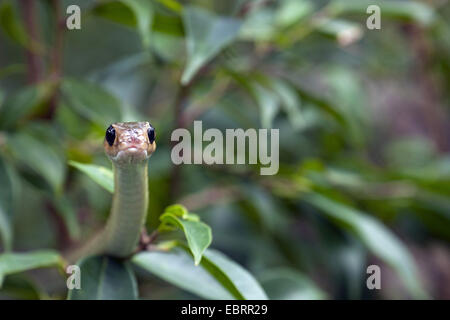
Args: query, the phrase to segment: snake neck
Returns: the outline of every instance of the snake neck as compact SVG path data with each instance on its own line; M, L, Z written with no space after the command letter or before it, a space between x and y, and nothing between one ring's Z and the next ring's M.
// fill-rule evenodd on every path
M113 163L115 188L113 198L111 211L102 236L103 240L102 251L107 254L118 257L126 257L133 253L136 248L146 218L148 206L148 167L147 162L140 164L133 164L119 165Z
M146 219L148 204L148 169L147 162L142 164L122 165L115 165L113 162L114 178L114 192L111 211L105 227L98 233L83 245L77 248L68 251L65 255L66 260L72 263L77 261L81 258L92 255L105 254L116 257L123 258L129 257L136 249L142 229Z

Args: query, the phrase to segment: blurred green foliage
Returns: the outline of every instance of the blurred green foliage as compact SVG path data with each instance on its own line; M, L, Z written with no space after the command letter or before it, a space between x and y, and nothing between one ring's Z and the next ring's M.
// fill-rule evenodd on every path
M195 243L197 268L183 245L165 253L155 251L139 254L124 266L100 256L83 262L95 274L101 264L107 265L107 276L115 275L126 295L143 298L238 298L304 299L449 298L450 234L450 129L449 123L450 11L447 1L357 0L276 0L189 1L167 0L77 1L81 8L81 30L66 30L65 24L67 1L0 1L0 249L1 298L66 298L65 274L55 270L63 266L56 253L90 237L106 221L111 199L112 181L102 144L105 128L114 121L149 120L156 129L158 148L149 163L150 202L148 227L155 230L166 207L177 202L196 212L213 230L212 247L222 251L240 265L208 246L208 241ZM280 128L280 170L276 176L260 176L257 166L235 165L172 165L170 133L177 127L192 129L193 120L203 120L203 128ZM373 263L382 266L382 290L366 289L366 268ZM372 3L381 7L381 30L366 29L367 8ZM167 211L161 219L190 236L190 221ZM96 297L85 295L88 289L77 298L117 298L114 292L103 291ZM239 265L245 266L264 288L265 294L250 274ZM131 271L132 266L139 267L137 281ZM24 271L51 265L55 268Z

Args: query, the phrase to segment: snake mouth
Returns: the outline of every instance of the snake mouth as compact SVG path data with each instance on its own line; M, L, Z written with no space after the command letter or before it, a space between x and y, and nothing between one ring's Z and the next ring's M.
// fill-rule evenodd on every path
M138 152L140 148L136 147L138 146L132 145L124 149L125 150L131 152Z
M117 163L123 163L121 164L132 163L139 163L144 161L148 159L148 151L140 147L134 146L131 145L119 151L115 156L111 157L112 160Z

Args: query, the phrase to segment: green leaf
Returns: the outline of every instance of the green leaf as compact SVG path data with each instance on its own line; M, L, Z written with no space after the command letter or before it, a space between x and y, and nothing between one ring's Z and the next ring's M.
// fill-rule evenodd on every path
M287 114L289 122L296 131L304 127L305 122L303 114L301 110L301 103L300 98L294 88L291 87L287 82L277 79L272 79L271 85L273 90L277 93L281 101L281 106Z
M274 10L267 8L262 8L258 10L253 10L246 16L242 26L239 32L239 38L243 40L249 41L266 42L271 41L276 34L277 30L275 20L275 15Z
M261 42L272 42L281 36L286 36L286 30L294 26L298 26L302 21L314 11L314 7L310 1L304 0L300 1L296 0L284 0L279 2L277 8L270 6L260 6L251 11L246 15L239 35L241 39L250 41Z
M4 2L0 8L0 25L3 30L7 36L19 44L23 46L27 46L28 42L28 38L20 19L16 13L12 5L8 2Z
M153 18L153 11L152 2L147 0L122 0L120 1L130 8L134 15L137 23L137 28L141 37L144 47L148 47L150 44L151 29Z
M268 89L257 83L253 83L254 96L258 104L260 110L261 124L262 128L271 128L274 120L279 111L280 107L280 98L272 91Z
M154 32L158 32L176 37L180 38L185 36L184 25L183 27L183 22L180 16L167 15L159 14L155 13L154 19L153 30Z
M13 206L12 207L13 199L13 183L11 174L10 169L4 159L0 158L0 238L2 241L1 243L6 251L10 251L12 247L13 230L11 225L11 221Z
M181 13L183 8L181 4L176 0L155 0L165 6L167 8L171 10L176 13Z
M378 221L374 218L345 205L338 203L319 194L307 194L304 199L325 213L330 218L351 232L362 241L373 254L383 260L395 270L404 283L406 287L413 296L417 298L423 298L427 296L421 286L414 261L410 254L397 237Z
M16 159L23 165L30 169L45 180L54 192L60 192L65 178L65 172L66 168L64 164L65 162L61 153L57 151L53 145L54 141L50 141L41 136L33 135L25 131L23 132L14 134L8 137L7 143Z
M218 299L222 300L237 299L267 299L266 295L258 283L249 272L217 251L210 249L206 251L200 265L194 266L191 255L187 253L186 249L177 247L168 252L160 252L156 251L139 253L132 258L132 262L139 267L161 278L174 285L199 296L208 299Z
M25 74L27 69L26 70L26 65L19 63L13 63L15 64L10 64L4 67L0 68L0 80L9 76L19 74ZM0 90L0 107L3 102L4 96L4 92Z
M175 248L168 252L162 252L156 251L140 253L132 257L132 263L143 269L172 284L196 295L203 298L210 299L236 299L231 293L203 267L203 260L199 266L195 266L191 254L180 248Z
M50 86L46 83L42 83L38 85L25 87L16 93L8 97L3 104L0 110L0 128L10 128L17 123L17 121L34 112L38 109L48 96L50 92Z
M3 279L6 275L23 272L29 270L39 268L55 266L62 268L63 262L61 257L58 252L51 250L41 250L43 251L38 251L23 253L6 253L0 254L0 288Z
M13 274L15 275L10 275L5 278L1 290L2 298L5 294L9 298L17 300L38 300L42 299L46 296L44 292L40 292L39 287L35 284L31 278L24 274Z
M136 27L137 23L134 15L130 8L120 1L107 1L103 2L98 2L92 9L93 14L101 17L115 22L121 24L131 27Z
M280 300L313 300L326 299L327 295L306 276L295 270L287 268L278 268L276 269L272 269L263 273L260 278L261 283L271 299Z
M276 13L275 20L276 24L281 27L287 27L297 23L306 16L310 14L313 10L313 4L309 1L286 0L281 3L279 8Z
M175 204L168 207L164 210L164 213L169 213L186 220L197 221L199 221L199 216L195 214L189 212L183 205Z
M204 256L205 260L204 265L206 269L218 279L222 279L221 282L228 286L227 283L229 281L234 285L242 297L247 300L266 300L267 296L261 286L249 272L241 266L227 257L227 256L218 251L209 249L205 252Z
M61 87L62 92L68 106L81 115L95 123L101 127L106 127L113 123L121 121L122 118L121 105L120 101L103 88L96 84L81 80L67 78L63 80Z
M331 102L327 99L325 99L316 94L309 91L296 84L292 81L288 80L296 90L299 95L305 102L309 102L329 115L338 123L343 127L346 128L349 126L348 122L346 118L335 104Z
M106 2L102 2L95 5L92 10L95 15L112 21L132 28L138 28L138 23L137 18L131 8L122 1L110 1ZM151 11L152 16L147 18L143 17L141 24L141 29L146 23L147 19L151 19L152 24L149 28L149 32L150 34L152 29L153 31L180 37L184 36L184 31L182 21L180 15L170 15L162 14L154 10ZM143 36L148 33L143 29L140 31ZM147 14L151 13L148 10Z
M165 213L161 215L160 219L162 223L160 230L164 229L165 226L172 225L182 229L188 242L189 247L194 257L195 265L199 264L202 258L202 256L207 247L212 243L212 237L211 228L207 225L199 221L197 216L188 213L186 209L179 205L168 207Z
M58 210L56 210L63 220L68 232L71 239L77 239L80 234L80 226L77 217L76 206L70 202L69 198L65 196L61 196L54 200L54 204L55 204Z
M10 251L12 248L13 230L11 225L11 221L10 217L8 213L3 207L4 206L0 206L0 239L5 251Z
M435 17L433 8L425 3L416 1L411 1L379 0L375 2L370 0L335 0L330 3L328 10L333 15L352 13L362 14L367 15L366 11L369 6L374 4L379 6L383 18L388 17L406 20L420 23L424 25L428 25L434 21Z
M85 164L73 161L69 161L69 165L73 166L87 175L94 181L102 187L111 193L115 192L114 191L114 179L112 170L102 166L89 164Z
M365 89L362 83L362 78L350 69L334 66L323 70L323 73L327 80L325 80L329 93L329 98L338 109L342 116L346 119L348 134L348 140L356 146L362 146L365 139L365 133L363 129L367 127L370 121L371 110L365 104L361 105L360 101L365 101L368 99L365 95Z
M81 279L81 288L69 290L68 299L73 300L133 300L138 298L137 282L133 271L127 261L123 261L104 256L95 256L83 259L76 264L80 267Z
M187 63L181 79L182 84L187 84L192 79L199 69L214 57L222 49L233 41L236 37L242 23L237 19L225 17L219 17L203 9L192 7L187 7L183 12L183 19L187 35L186 37L187 47Z

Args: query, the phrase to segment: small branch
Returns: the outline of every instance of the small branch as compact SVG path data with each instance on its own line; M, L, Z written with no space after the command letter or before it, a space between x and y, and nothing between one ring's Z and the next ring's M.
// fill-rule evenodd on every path
M63 45L63 38L64 34L65 22L61 15L61 4L60 0L53 0L51 1L54 17L54 22L55 26L54 33L54 40L53 47L51 53L51 62L50 77L55 80L59 80L61 75L62 67Z
M183 118L182 114L185 107L187 103L187 100L189 96L190 90L192 84L192 80L190 83L185 86L181 86L176 97L174 107L175 125L174 129L179 128L184 128ZM172 173L170 179L170 183L169 198L174 201L179 192L179 188L180 172L181 168L178 164L173 167ZM176 142L174 140L172 143L172 148L175 146Z
M180 203L184 205L189 211L196 211L208 206L220 203L224 203L238 199L242 196L238 189L232 186L228 187L220 186L215 187L210 187L197 193L192 194L180 199Z
M143 251L150 251L154 246L154 242L158 236L159 234L158 230L153 231L149 236L145 227L144 227L141 233L139 243L134 253L134 254Z
M49 102L49 107L47 113L42 117L48 119L52 119L57 107L59 100L60 93L59 88L59 83L61 78L62 70L63 49L64 43L64 34L65 22L61 15L61 4L60 0L52 0L51 3L53 11L54 17L54 41L52 49L50 54L51 60L49 77L51 82L55 84L53 94Z

